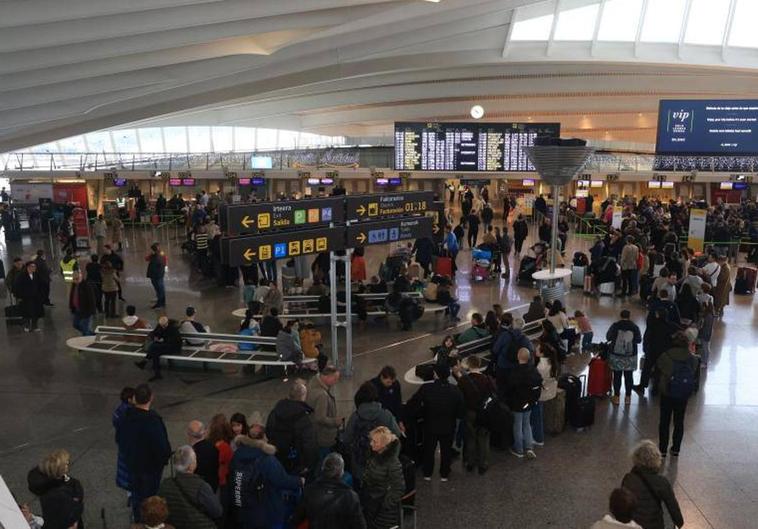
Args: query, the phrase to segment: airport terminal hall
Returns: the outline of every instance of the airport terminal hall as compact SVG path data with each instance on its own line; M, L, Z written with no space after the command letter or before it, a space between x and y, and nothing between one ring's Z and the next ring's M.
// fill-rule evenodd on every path
M758 0L0 0L0 394L0 529L758 529L758 304Z

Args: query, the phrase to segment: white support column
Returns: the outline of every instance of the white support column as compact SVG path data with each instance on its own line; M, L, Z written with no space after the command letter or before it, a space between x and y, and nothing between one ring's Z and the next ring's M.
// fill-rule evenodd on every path
M546 56L550 56L552 49L555 34L560 12L560 8L562 0L556 0L553 20L545 52Z
M687 30L692 3L692 0L687 0L686 2L685 9L683 15L683 22L680 31L677 54L678 53L679 60L683 60L683 50L686 33Z
M345 363L343 373L346 376L351 376L353 371L352 364L353 351L352 350L352 296L351 273L351 260L353 249L347 249L345 259L345 294L346 303L345 320Z
M728 45L733 25L734 17L737 4L737 0L731 0L724 34L722 39L721 52L721 57L723 62L726 63L728 62Z
M330 268L329 272L330 288L330 301L331 323L331 346L332 356L331 361L333 365L338 366L338 355L339 351L338 346L338 335L339 323L337 317L337 279L336 268L337 258L332 250L330 253Z
M648 0L643 0L639 21L635 38L634 47L634 55L636 59L639 55L639 48L641 39L641 35L645 21L647 10Z
M607 0L602 0L599 7L597 15L594 29L593 34L593 38L591 44L590 54L593 58L595 55L601 21L602 19L605 6Z

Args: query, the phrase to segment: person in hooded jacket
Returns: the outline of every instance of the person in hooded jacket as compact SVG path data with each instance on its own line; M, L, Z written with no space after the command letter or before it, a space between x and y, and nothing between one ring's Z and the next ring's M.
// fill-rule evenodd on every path
M297 528L307 520L309 529L366 529L366 523L357 493L349 486L343 482L344 468L344 460L340 454L333 452L325 457L318 479L305 488L303 498L296 510L292 520Z
M506 389L509 372L517 365L517 350L523 347L533 352L533 346L531 340L522 333L520 329L515 329L513 325L514 321L513 317L511 313L503 313L500 319L501 325L492 347L493 356L495 360L496 385L499 393L504 394Z
M647 388L655 371L657 361L661 354L670 348L673 335L678 331L678 327L673 323L668 320L667 310L660 308L648 314L647 321L642 343L644 355L644 362L642 363L640 383L632 388L641 396L642 396ZM653 393L658 388L656 383L653 387Z
M76 524L78 528L83 529L84 525L82 520L84 495L82 486L79 481L69 476L70 460L70 455L66 450L58 449L46 456L37 466L30 470L27 477L28 487L31 492L39 497L45 529L69 529Z
M660 355L656 363L657 370L659 375L660 403L659 438L659 449L664 458L666 454L669 443L670 424L673 416L673 440L670 454L675 457L679 455L684 432L684 418L689 395L683 396L674 394L669 386L669 382L678 364L687 365L691 377L695 377L698 368L696 359L690 351L690 341L685 333L679 332L671 338L671 347Z
M679 505L672 487L667 478L659 474L662 464L662 455L652 440L642 440L632 453L633 469L625 475L622 481L622 486L632 492L638 501L633 517L634 521L645 529L664 529L665 526L662 505L665 505L668 512L676 527L681 527L685 524Z
M280 400L269 414L266 424L266 431L269 442L277 448L276 456L289 474L301 475L315 473L319 458L318 447L315 430L311 418L313 410L305 401L307 396L307 388L304 381L298 379L290 387L288 398Z
M359 485L368 454L369 442L368 434L376 427L385 426L396 436L400 435L400 429L392 413L382 407L377 390L370 380L362 384L354 396L356 410L349 418L342 439L350 451L351 465L350 469L355 481L357 479ZM360 485L355 488L360 489Z
M386 427L380 426L370 432L370 453L362 477L361 502L369 529L389 529L398 526L400 521L400 502L406 490L402 465L399 459L400 447L400 440Z
M304 478L288 474L276 456L276 447L268 442L263 426L256 424L250 427L249 434L237 436L234 441L237 448L231 463L229 473L232 512L240 529L284 529L286 520L286 507L283 494L287 492L296 493L304 483ZM262 483L262 494L257 489L256 482ZM247 480L244 476L259 476L258 479Z

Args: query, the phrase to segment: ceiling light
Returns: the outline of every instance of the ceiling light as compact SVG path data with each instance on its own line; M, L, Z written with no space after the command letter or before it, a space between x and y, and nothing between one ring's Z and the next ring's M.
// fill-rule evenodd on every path
M473 105L470 110L470 114L473 119L481 119L484 115L484 110L482 106L480 105Z

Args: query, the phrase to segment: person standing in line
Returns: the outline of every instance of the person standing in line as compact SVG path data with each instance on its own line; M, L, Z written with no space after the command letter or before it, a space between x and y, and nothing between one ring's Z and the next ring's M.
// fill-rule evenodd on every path
M117 293L119 301L126 301L122 295L122 287L120 279L120 275L123 273L124 267L124 261L118 254L114 252L111 245L106 244L104 248L104 254L100 260L101 265L104 266L106 262L109 262L115 271L115 280L118 288Z
M71 458L69 453L62 449L57 449L44 458L39 464L29 471L27 478L29 491L39 497L45 529L66 529L83 527L82 517L84 508L84 494L82 485L78 480L69 476Z
M452 455L452 448L457 420L464 418L465 410L463 396L459 389L449 383L450 369L446 364L436 364L434 368L434 381L429 384L424 384L411 398L406 405L406 416L415 418L423 417L423 461L422 468L425 481L431 481L434 468L434 458L437 445L439 444L441 453L440 468L441 482L447 482L450 476Z
M544 402L551 400L556 397L558 385L557 380L560 374L561 368L558 357L558 353L553 347L546 343L538 343L535 352L537 370L542 378L542 385L539 400L533 408L530 417L530 423L532 427L532 435L536 446L543 446L545 441L544 428Z
M69 294L69 308L73 316L72 326L84 336L90 336L94 335L91 326L92 318L96 312L96 304L94 291L89 283L82 280L81 273L77 271L74 274Z
M276 455L288 474L307 475L315 475L319 458L315 429L312 419L314 410L306 402L307 388L303 380L298 379L290 386L288 398L278 401L268 416L266 426L268 441L278 449Z
M338 417L336 400L331 389L336 385L340 377L340 373L335 366L327 366L309 381L307 388L307 403L313 410L312 419L315 427L317 444L319 448L319 461L322 461L335 445L338 431L344 422L344 417Z
M303 498L296 510L292 520L296 527L300 527L306 519L311 529L366 529L366 523L357 493L348 485L343 482L344 468L344 461L341 455L337 453L331 453L324 460L319 477L305 488Z
M722 317L725 306L729 305L730 292L732 291L731 276L731 269L726 255L719 255L717 259L720 268L717 277L715 286L712 290L712 294L714 299L714 312L717 317Z
M39 318L44 317L44 296L42 283L37 273L36 265L33 261L29 261L25 267L25 271L19 274L15 281L13 292L20 301L21 315L24 320L24 332L36 331L40 333L41 329L37 325Z
M364 471L362 475L361 500L369 529L389 529L398 527L400 520L400 503L406 489L402 465L399 459L400 449L400 442L397 436L385 426L380 426L369 432L370 448Z
M481 359L475 355L471 355L464 361L468 370L468 374L463 374L459 367L453 368L453 373L458 382L458 386L462 392L466 406L465 419L465 432L463 458L466 471L471 473L476 468L481 476L486 473L489 465L490 443L490 433L487 428L479 424L477 418L484 402L495 393L495 387L490 378L481 372Z
M630 236L626 236L626 243L622 249L620 260L620 264L622 273L622 296L632 296L636 294L638 289L638 273L637 262L639 254L639 249L634 243L634 238Z
M510 197L507 193L503 193L502 195L503 209L503 213L502 218L504 226L507 227L508 219L511 207L510 206Z
M178 529L214 529L218 528L217 521L223 517L223 508L218 498L209 485L199 476L195 472L197 466L196 455L191 446L185 445L178 448L172 457L172 465L175 475L164 479L160 484L158 495L166 500L169 512L168 521Z
M165 256L161 250L160 244L156 242L151 245L151 253L145 257L145 261L148 263L146 275L151 281L153 287L157 298L156 302L151 308L155 309L165 307L166 302L164 281L166 262Z
M676 527L683 527L684 521L680 507L672 487L668 479L660 474L663 460L662 455L652 440L643 440L636 447L632 453L633 469L625 475L622 481L622 486L632 492L638 501L633 517L634 521L645 529L665 529L662 503L665 507Z
M42 292L44 300L44 305L52 307L53 305L50 300L51 270L47 263L45 256L45 250L39 249L36 253L36 257L34 261L37 269L37 273L41 282Z
M206 437L207 432L204 424L198 420L192 420L187 427L187 439L189 446L191 446L195 453L197 466L194 472L199 476L210 486L214 493L218 490L218 482L219 454L217 448Z
M153 392L146 383L135 387L134 406L127 409L119 423L116 440L120 451L124 457L131 479L131 504L134 522L141 521L140 505L144 499L157 494L162 474L172 452L163 420L157 412L151 410L154 400Z
M108 232L107 225L104 219L103 215L99 215L93 225L93 231L96 241L96 252L99 257L103 255L105 242Z
M90 284L93 290L95 297L97 312L103 312L102 295L102 266L99 261L99 258L97 254L92 254L90 262L86 264L85 270L86 272L85 280Z
M625 391L625 405L629 405L631 401L631 395L633 388L633 373L637 366L637 345L642 342L642 336L639 327L630 320L631 314L627 309L621 311L619 320L613 323L607 332L606 338L610 343L609 365L613 373L613 388L614 392L611 401L614 406L619 406L622 377L624 381Z
M671 341L671 347L658 358L656 365L659 375L660 400L659 449L664 458L668 450L670 426L673 414L673 439L670 454L675 457L679 457L684 431L684 418L688 401L694 390L697 365L697 359L691 353L689 347L690 341L684 333L678 332L673 337Z
M118 439L118 431L121 426L121 422L127 411L134 406L135 400L135 389L127 386L122 389L120 395L120 401L118 407L112 412L112 424L116 433L115 438ZM118 448L117 453L116 484L120 488L129 491L131 487L131 479L128 466L125 458L125 454Z
M617 529L625 527L629 529L642 529L637 523L633 521L634 513L637 507L637 499L633 493L624 487L620 487L613 490L610 496L609 503L609 508L610 514L605 515L601 520L593 524L590 529Z
M535 459L536 455L533 449L534 445L531 423L531 415L533 407L538 403L542 385L542 378L536 368L530 364L531 355L529 349L522 347L517 352L518 365L509 372L505 394L507 403L513 414L513 428L514 444L510 451L515 457L522 458Z
M525 240L528 236L528 225L522 214L518 214L517 219L513 222L514 238L514 242L515 254L517 258L520 254Z

